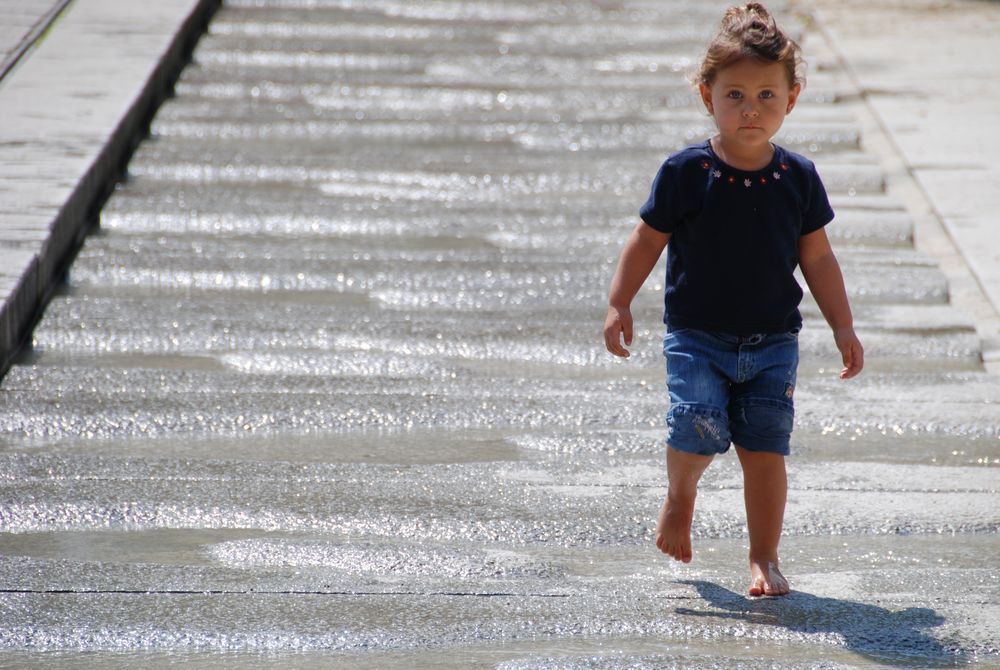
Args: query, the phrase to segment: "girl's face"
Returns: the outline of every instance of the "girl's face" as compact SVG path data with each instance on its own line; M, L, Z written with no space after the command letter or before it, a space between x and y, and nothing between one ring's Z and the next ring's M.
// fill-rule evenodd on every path
M793 108L800 90L800 85L790 86L785 67L779 63L767 63L747 58L719 70L710 88L702 83L699 87L703 101L710 114L715 118L723 144L744 153L769 148L768 143L780 128L785 117Z

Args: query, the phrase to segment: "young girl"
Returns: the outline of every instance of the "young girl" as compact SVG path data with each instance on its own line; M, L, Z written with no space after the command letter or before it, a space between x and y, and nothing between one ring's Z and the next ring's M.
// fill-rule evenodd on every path
M717 136L670 156L656 175L649 198L640 210L641 219L626 242L611 286L604 335L609 352L627 358L634 331L629 305L661 254L667 247L664 348L670 405L667 417L668 492L660 513L654 541L659 549L679 561L690 562L692 554L690 534L698 480L715 455L726 452L733 442L743 470L748 530L751 596L784 595L790 589L779 569L778 550L787 491L784 457L789 453L798 352L797 335L802 323L798 307L803 292L792 274L797 264L831 329L844 364L840 378L853 378L863 368L863 348L855 333L841 271L823 228L834 215L812 161L769 142L794 107L801 88L799 46L782 32L762 4L752 3L728 9L698 73L698 86L703 103L719 128Z

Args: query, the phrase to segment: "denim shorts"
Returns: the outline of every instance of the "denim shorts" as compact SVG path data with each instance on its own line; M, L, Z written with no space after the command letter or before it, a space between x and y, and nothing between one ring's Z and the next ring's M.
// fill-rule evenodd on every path
M665 334L663 350L666 360L670 406L666 419L668 429L667 442L674 449L692 454L711 455L727 452L731 443L748 450L788 454L794 416L793 399L799 355L797 331L775 334L736 335L690 329L676 329Z

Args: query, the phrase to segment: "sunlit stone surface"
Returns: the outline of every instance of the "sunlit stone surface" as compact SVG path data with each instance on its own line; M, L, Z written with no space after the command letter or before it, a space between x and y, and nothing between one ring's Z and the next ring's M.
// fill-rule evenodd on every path
M90 239L36 333L35 350L0 385L0 664L44 667L228 667L412 667L534 669L936 667L969 662L1000 667L1000 382L983 373L974 325L948 305L948 286L934 259L914 251L908 214L884 192L884 178L844 103L853 93L813 33L803 39L812 61L806 93L778 140L817 161L839 214L831 228L869 358L865 376L842 384L831 339L815 304L807 296L783 564L796 592L782 600L747 600L741 478L734 457L720 458L705 477L694 527L696 559L689 567L670 563L652 548L652 526L664 491L660 268L637 298L638 340L629 363L612 360L599 341L605 293L616 256L663 156L711 131L685 79L724 3L275 0L240 0L221 9L102 215L100 232Z

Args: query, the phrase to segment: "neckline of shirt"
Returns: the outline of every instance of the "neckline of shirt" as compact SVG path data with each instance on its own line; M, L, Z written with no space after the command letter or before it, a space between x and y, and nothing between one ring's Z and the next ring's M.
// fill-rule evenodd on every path
M719 166L729 171L741 174L754 175L773 172L775 167L783 163L779 156L781 149L779 145L772 143L773 151L772 157L768 164L757 170L744 170L730 165L717 155L711 144L711 138L704 141L703 146L709 154L713 161L717 162Z

